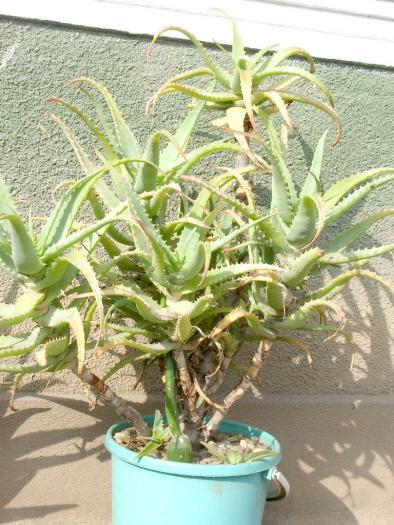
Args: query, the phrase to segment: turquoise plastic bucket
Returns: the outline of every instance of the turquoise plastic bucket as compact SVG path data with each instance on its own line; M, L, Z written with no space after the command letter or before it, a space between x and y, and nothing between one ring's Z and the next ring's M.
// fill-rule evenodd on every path
M110 427L105 437L105 446L112 456L112 505L113 525L261 525L268 488L272 475L281 459L279 442L271 435L259 429L233 421L224 421L219 431L257 437L279 455L258 461L236 465L203 465L173 462L149 457L137 458L137 454L116 443L112 436L130 425L128 422L120 422ZM151 424L153 418L149 416L144 419Z

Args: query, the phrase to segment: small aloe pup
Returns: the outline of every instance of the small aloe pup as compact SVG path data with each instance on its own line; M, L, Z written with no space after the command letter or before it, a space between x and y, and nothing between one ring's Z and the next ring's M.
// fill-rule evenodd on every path
M248 57L234 23L234 42L227 72L220 67L198 40L184 29L171 27L189 36L207 66L181 74L164 83L149 103L177 91L199 100L174 134L162 129L155 132L141 148L108 90L95 80L85 77L72 81L96 112L94 117L64 99L49 99L61 109L69 112L92 133L97 145L91 153L84 150L75 134L56 113L51 117L64 130L85 174L69 187L38 236L33 227L26 231L7 192L1 192L0 255L4 266L26 291L14 306L1 306L2 325L10 327L32 318L41 337L29 343L27 335L2 336L0 356L5 362L0 369L13 373L52 372L65 367L74 369L102 401L112 404L120 414L131 420L143 444L139 455L160 451L173 461L193 462L202 444L223 462L251 461L273 453L268 450L247 456L220 453L209 441L234 404L258 381L267 355L276 343L292 345L312 361L312 352L302 339L305 331L327 333L327 340L341 334L355 353L351 335L345 330L347 318L335 299L353 278L366 278L394 291L393 285L364 267L370 259L394 250L394 243L352 251L352 246L370 227L393 214L394 209L378 210L332 236L326 229L358 205L371 191L394 182L394 167L377 168L343 178L326 190L323 178L322 162L327 132L322 134L300 189L296 189L287 160L286 130L293 127L289 112L289 103L308 104L329 115L341 131L330 92L315 75L311 55L298 48L271 53L271 47ZM165 420L157 413L150 432L136 410L114 394L104 382L129 363L140 365L142 382L148 367L157 366L163 379ZM223 139L191 149L188 142L202 111L218 111L214 124L226 133ZM111 350L118 358L101 381L83 367L86 351L102 355ZM270 173L266 189L272 200L269 211L258 208L249 176L263 170ZM201 179L192 172L201 159L217 152L227 152L227 165ZM8 362L12 356L38 354L42 368L27 369ZM302 84L294 92L287 89L299 80L310 82L327 98L326 102L302 93ZM213 79L222 91L199 89L183 82L203 75ZM225 395L221 394L229 370L240 375L237 386ZM309 279L334 265L337 275L319 284ZM296 55L306 58L310 69L282 65L287 59ZM89 204L94 218L85 224L79 214L83 203ZM249 363L245 364L245 347L254 347ZM254 144L263 147L256 153Z

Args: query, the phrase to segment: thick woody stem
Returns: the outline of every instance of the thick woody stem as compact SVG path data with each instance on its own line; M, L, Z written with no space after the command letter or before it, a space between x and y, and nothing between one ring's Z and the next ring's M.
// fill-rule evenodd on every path
M105 382L89 370L84 366L81 373L77 374L90 388L95 395L96 399L111 407L116 411L117 415L125 419L129 420L140 435L146 437L150 436L151 432L148 425L144 421L142 417L138 411L130 405L127 401L120 397L108 387ZM75 369L73 373L77 373Z
M180 350L173 350L173 357L178 371L179 381L182 392L182 401L183 401L187 419L192 423L199 423L199 417L196 408L197 393L188 370L184 353L181 348Z
M246 373L236 388L229 393L223 401L221 410L216 410L211 418L205 426L203 433L204 439L208 440L211 434L219 425L236 402L238 402L249 389L259 374L263 364L273 343L273 340L264 339L260 343L256 352L253 357L250 365Z

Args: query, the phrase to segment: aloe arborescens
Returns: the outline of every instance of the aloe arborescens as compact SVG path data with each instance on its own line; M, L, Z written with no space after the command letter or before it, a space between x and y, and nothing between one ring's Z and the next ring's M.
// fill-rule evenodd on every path
M154 39L168 29L180 31L190 39L205 62L205 67L177 75L165 83L150 100L150 106L162 96L178 91L199 100L174 135L163 129L154 133L143 149L136 141L110 93L99 82L85 77L72 81L97 108L96 121L73 104L60 99L49 99L72 113L93 133L98 146L94 160L84 151L71 129L56 115L51 116L65 132L84 170L84 175L67 190L39 234L24 225L6 189L2 186L0 205L0 265L22 286L23 294L14 305L0 305L0 326L11 327L31 318L36 327L30 334L0 336L0 370L16 374L16 382L27 373L49 373L71 367L103 401L111 404L145 436L149 432L137 412L83 366L86 350L101 353L124 346L127 351L106 374L105 380L128 363L159 364L164 379L165 405L168 428L157 418L148 451L166 443L169 458L189 462L192 458L191 442L207 441L229 410L257 380L270 348L278 342L290 344L301 350L311 359L310 350L297 334L308 330L326 332L328 338L343 334L352 346L351 336L345 330L346 316L334 299L354 277L365 277L393 291L393 287L378 275L363 268L366 261L394 249L394 244L352 251L350 246L373 225L394 213L394 209L380 210L322 242L323 230L352 209L373 189L394 181L394 168L377 168L343 178L326 190L322 190L321 169L326 133L320 138L309 170L299 191L295 186L286 159L286 142L273 123L272 114L279 113L285 128L292 128L288 104L309 104L329 115L335 122L340 135L341 127L329 89L315 76L313 58L300 48L272 52L271 47L247 57L234 23L234 44L229 58L230 72L221 67L195 37L182 28L166 27ZM201 112L208 110L223 112L213 123L227 132L226 138L189 151L188 141ZM250 343L257 346L237 385L221 402L216 398L230 366L235 365L237 355ZM270 173L271 210L265 213L257 206L248 175L263 169ZM193 168L203 157L219 151L227 151L232 157L221 173L202 179L193 175ZM331 265L346 269L315 289L303 285L311 275ZM289 91L299 80L311 82L328 100L324 101L301 93L300 89ZM220 91L201 89L183 82L205 75L221 85ZM34 353L37 365L17 365L8 359ZM87 224L81 224L80 208L89 202L95 219ZM283 64L295 55L307 59L308 69ZM262 145L262 153L255 152L254 144Z

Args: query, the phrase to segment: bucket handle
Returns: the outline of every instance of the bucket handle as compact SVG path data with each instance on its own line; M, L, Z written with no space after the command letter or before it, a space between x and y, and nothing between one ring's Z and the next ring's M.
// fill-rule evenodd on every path
M282 499L289 495L290 491L290 485L288 481L284 475L275 467L271 471L270 476L271 480L275 483L276 487L274 490L270 490L267 495L267 500L271 501L278 500Z

